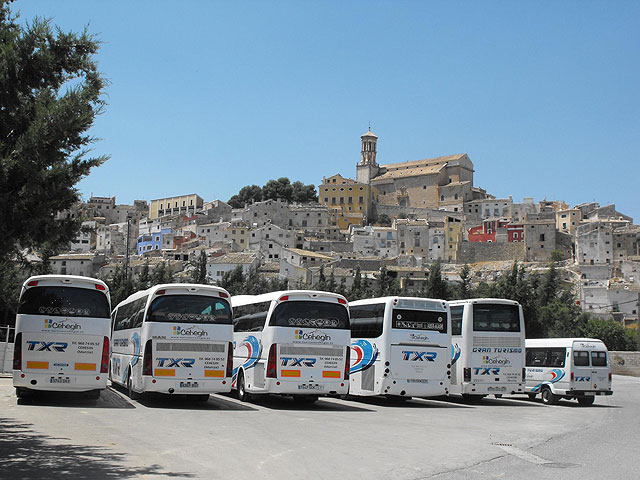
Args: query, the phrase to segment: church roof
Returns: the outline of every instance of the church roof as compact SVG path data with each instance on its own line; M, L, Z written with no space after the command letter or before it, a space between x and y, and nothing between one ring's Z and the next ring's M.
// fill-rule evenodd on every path
M467 154L459 154L406 162L385 165L381 165L381 170L386 170L386 172L376 177L372 180L374 183L380 180L387 180L399 178L435 174L439 172L447 163L462 159Z
M366 133L361 136L362 137L370 137L379 138L369 130Z

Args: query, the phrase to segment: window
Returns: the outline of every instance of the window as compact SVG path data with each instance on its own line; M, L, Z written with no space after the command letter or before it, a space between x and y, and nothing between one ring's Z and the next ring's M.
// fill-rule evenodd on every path
M74 317L87 317L110 318L109 307L107 297L103 292L86 288L75 287L40 286L27 289L22 296L18 308L18 313L23 314L57 316Z
M545 234L540 234L539 238L541 242L544 242L545 240Z
M574 366L589 366L589 352L585 351L573 351Z
M451 321L452 335L462 335L462 321L464 306L456 306L451 308Z
M521 332L520 323L519 308L517 305L503 304L489 304L483 303L473 305L473 330L487 332Z
M392 319L392 328L397 329L425 330L434 331L442 333L446 333L447 329L447 321L446 312L400 309L393 309L391 317Z
M269 326L290 327L304 327L328 329L350 329L348 310L343 305L319 301L289 301L280 304L275 309L269 321Z
M383 320L385 308L385 303L378 304L351 306L349 308L351 319L351 334L352 338L376 338L381 336L383 332Z
M603 367L607 366L607 353L602 351L598 352L599 351L595 351L591 352L591 365L594 367Z
M262 331L266 322L268 311L272 302L269 301L265 302L251 304L235 307L233 310L234 318L233 323L235 332L257 332Z
M145 321L156 322L170 322L174 323L183 322L205 324L231 324L231 309L229 303L225 300L216 297L205 295L165 295L156 298L152 303L148 311Z
M445 199L444 195L441 195L440 197L440 201L444 201Z

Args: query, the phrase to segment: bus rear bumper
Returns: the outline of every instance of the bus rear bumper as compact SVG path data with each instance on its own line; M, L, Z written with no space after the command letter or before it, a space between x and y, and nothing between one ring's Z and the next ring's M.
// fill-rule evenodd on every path
M107 374L82 375L64 374L35 373L19 371L13 371L13 386L32 390L49 391L88 392L86 391L106 389L107 385Z
M348 381L343 380L327 382L313 382L295 381L280 379L274 379L270 378L265 380L265 387L263 393L290 395L317 395L321 396L328 395L343 395L348 393Z
M461 383L461 393L468 395L488 395L511 394L525 394L525 383L514 384L496 383L497 384L465 383Z
M384 395L390 395L422 398L440 396L445 395L449 393L449 381L444 379L419 379L419 381L408 379L390 379L382 384L379 394Z
M197 395L230 392L231 388L231 378L209 379L173 378L163 378L142 376L143 392L150 392L172 394L193 394Z

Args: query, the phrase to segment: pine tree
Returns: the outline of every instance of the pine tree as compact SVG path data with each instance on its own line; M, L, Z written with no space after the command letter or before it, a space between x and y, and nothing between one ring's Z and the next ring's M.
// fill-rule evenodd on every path
M471 298L471 271L469 265L465 264L461 270L460 274L461 282L459 289L459 295L461 299L467 299Z
M147 258L141 270L140 274L138 278L138 284L140 289L143 290L149 288L151 281L150 271L149 264L149 259Z
M336 282L334 273L332 268L327 285L327 291L332 292L336 292L337 290L337 282Z
M207 256L204 250L202 250L199 255L197 260L191 263L193 269L191 273L191 279L192 283L201 284L208 284Z

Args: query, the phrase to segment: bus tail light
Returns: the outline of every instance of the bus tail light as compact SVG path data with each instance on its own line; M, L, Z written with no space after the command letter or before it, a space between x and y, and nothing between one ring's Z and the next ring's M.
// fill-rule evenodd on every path
M22 331L16 335L15 340L14 346L13 365L13 370L22 370Z
M106 289L104 285L99 284L95 284L95 288L98 290L105 291Z
M32 287L33 287L38 285L38 281L34 281L36 280L28 282L27 286Z
M347 301L346 300L342 298L338 298L338 303L341 304L346 305L347 303Z
M229 295L227 293L223 292L217 292L219 293L219 297L224 298L228 298Z
M608 377L608 381L611 382L612 380L612 374L613 373L609 372Z
M148 340L145 346L143 358L143 368L142 375L146 375L151 376L152 374L152 340Z
M277 378L277 344L273 343L271 346L269 351L266 378Z
M284 295L279 298L279 301L286 301L290 298L289 297L288 295Z
M471 368L465 368L463 369L464 381L466 382L470 382L471 380Z
M101 366L100 373L108 373L109 363L109 338L106 336L104 336L103 350L102 351Z
M166 292L166 290L162 289L160 291L159 289L156 293L156 295L164 295Z
M233 375L233 343L228 341L227 367L226 365L226 377L232 377Z
M573 382L574 380L574 372L571 372L570 375L570 381Z
M345 366L344 375L344 380L349 380L350 376L350 352L351 348L347 345L346 350Z

